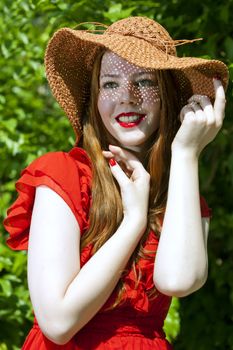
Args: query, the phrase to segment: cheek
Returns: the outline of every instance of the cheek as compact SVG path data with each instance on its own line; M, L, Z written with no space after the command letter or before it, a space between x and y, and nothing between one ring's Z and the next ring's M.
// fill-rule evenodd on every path
M146 90L148 91L143 91L142 96L144 105L145 104L151 105L155 106L160 105L160 97L159 92L158 92L154 90Z
M143 91L142 92L143 106L147 108L152 108L157 110L160 105L160 98L159 91L152 89L146 89Z
M103 118L107 113L108 115L108 112L111 108L111 104L109 100L110 99L105 98L101 95L99 95L98 102L97 104L98 110L102 119L103 119Z

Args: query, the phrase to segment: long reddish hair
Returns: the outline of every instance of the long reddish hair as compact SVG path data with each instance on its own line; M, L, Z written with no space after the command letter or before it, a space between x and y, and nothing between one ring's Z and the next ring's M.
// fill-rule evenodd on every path
M103 51L97 57L94 64L91 85L91 93L89 107L87 114L83 121L83 136L82 145L91 159L93 167L92 198L92 205L90 209L89 218L90 224L89 228L83 235L81 241L81 249L88 244L93 244L93 254L112 236L119 226L123 218L123 210L119 187L116 181L111 174L108 163L102 154L102 150L108 150L108 144L119 144L108 132L102 122L97 106L97 102L99 90L99 75ZM126 269L133 268L136 275L136 270L135 265L140 257L148 257L149 260L155 258L146 252L143 245L151 228L158 235L161 229L161 219L165 209L167 196L169 174L171 155L171 144L178 129L180 124L178 117L180 107L178 102L177 89L171 71L157 71L159 89L160 93L161 105L160 123L158 131L150 137L147 143L147 152L143 164L151 177L151 181L149 201L148 220L147 228L129 262ZM118 297L113 306L119 304L124 289L124 285L120 279L118 286ZM140 279L141 275L139 270L139 274L135 276L135 289ZM152 295L155 295L155 289Z

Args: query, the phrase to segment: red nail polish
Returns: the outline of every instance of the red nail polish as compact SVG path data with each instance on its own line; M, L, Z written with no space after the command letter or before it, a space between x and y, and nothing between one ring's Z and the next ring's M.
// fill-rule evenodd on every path
M111 158L109 161L110 166L115 166L116 164L116 162L114 158Z
M221 76L216 74L214 77L214 79L221 80Z

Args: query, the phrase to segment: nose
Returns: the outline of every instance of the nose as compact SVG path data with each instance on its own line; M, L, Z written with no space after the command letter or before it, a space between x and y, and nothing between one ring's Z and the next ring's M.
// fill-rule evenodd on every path
M136 86L130 82L128 82L123 85L122 86L119 92L119 102L122 104L137 104L141 103L141 98L138 90Z

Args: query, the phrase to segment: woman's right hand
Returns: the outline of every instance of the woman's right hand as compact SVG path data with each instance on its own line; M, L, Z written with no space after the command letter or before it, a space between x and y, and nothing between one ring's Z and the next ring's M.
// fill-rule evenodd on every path
M215 99L213 105L207 96L201 95L194 95L189 99L187 104L182 109L180 115L181 125L172 143L172 150L178 152L185 150L185 153L198 158L202 151L209 143L213 141L222 126L225 114L225 106L226 102L224 88L220 80L215 78L214 77L213 82L215 93Z
M142 164L137 157L130 152L123 149L117 146L109 145L109 151L103 151L104 157L110 160L110 165L111 171L113 175L117 181L120 187L122 199L123 208L124 212L124 217L135 220L139 220L139 222L146 226L147 222L148 206L149 197L150 181L150 175L145 169Z

